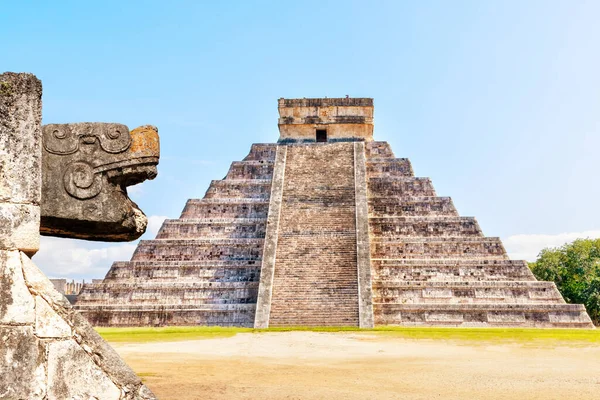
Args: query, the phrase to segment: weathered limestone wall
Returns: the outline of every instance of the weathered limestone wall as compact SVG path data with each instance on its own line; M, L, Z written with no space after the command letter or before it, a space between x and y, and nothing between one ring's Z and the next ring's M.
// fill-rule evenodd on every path
M8 250L18 249L31 256L39 250L41 183L41 160L42 138L41 134L42 88L41 82L32 74L5 73L0 75L0 248Z
M39 248L41 173L41 82L31 74L0 74L0 227L0 335L2 342L0 349L0 398L7 399L154 399L153 395L133 372L80 315L75 312L64 296L57 292L53 285L33 263L30 258Z

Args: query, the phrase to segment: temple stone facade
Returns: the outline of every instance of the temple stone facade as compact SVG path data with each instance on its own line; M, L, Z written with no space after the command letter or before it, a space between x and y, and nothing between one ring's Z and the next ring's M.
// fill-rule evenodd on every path
M460 216L449 197L438 197L429 178L416 177L408 159L395 157L388 143L373 139L373 99L344 98L340 99L279 99L279 141L272 144L254 144L245 160L233 162L225 179L212 181L203 199L189 199L179 219L166 220L155 240L141 241L130 262L114 262L102 283L84 285L75 307L97 326L174 325L212 325L257 327L282 326L358 326L367 328L382 325L556 327L593 327L583 305L566 304L553 282L537 282L524 261L510 260L499 238L484 236L475 218Z

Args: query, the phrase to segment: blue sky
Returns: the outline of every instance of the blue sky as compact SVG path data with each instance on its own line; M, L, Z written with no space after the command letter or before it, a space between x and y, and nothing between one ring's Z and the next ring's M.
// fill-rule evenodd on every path
M600 236L600 194L598 156L600 145L600 3L593 1L325 1L281 2L254 1L206 2L196 1L6 2L0 12L1 70L35 73L43 81L43 123L92 121L121 122L132 128L146 123L159 126L162 152L158 178L133 189L131 196L154 222L146 238L156 232L162 217L178 218L187 198L202 197L211 179L223 178L231 161L243 159L253 142L274 142L277 138L277 99L281 97L373 97L375 101L375 139L389 141L398 157L410 157L417 175L431 177L439 195L451 196L461 215L476 216L486 235L503 237L512 256L530 258L539 248L579 236ZM35 260L49 275L81 278L102 277L114 258L127 258L135 244L104 245L47 238Z

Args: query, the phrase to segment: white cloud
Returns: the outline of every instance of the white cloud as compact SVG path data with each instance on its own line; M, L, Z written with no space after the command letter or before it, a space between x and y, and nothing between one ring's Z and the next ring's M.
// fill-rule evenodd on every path
M169 218L165 216L149 216L148 219L148 223L146 232L142 238L143 239L152 239L155 237L163 223L165 219Z
M600 238L600 231L596 230L594 231L570 232L553 235L541 234L522 234L510 236L503 239L504 245L511 259L532 261L536 260L539 253L542 249L547 248L559 247L565 244L580 238Z
M95 242L42 236L39 252L33 257L33 261L47 276L55 278L82 279L103 278L114 261L129 261L134 251L138 242L117 243ZM166 217L162 216L149 216L147 230L141 239L153 239L156 235Z
M34 263L48 276L75 279L103 278L110 267L113 261L126 261L130 259L138 243L109 244L101 242L88 242L79 240L49 237L42 237L39 251L33 258Z
M136 185L135 185L127 187L127 192L128 196L140 197L141 197L144 192L144 186L143 188L142 184L138 184Z

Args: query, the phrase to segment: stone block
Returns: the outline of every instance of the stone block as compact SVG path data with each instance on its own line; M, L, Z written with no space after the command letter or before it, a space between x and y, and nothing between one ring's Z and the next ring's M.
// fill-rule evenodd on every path
M41 159L42 139L41 135L42 87L41 83L33 74L7 72L0 75L0 202L4 202L39 205L41 197Z
M0 368L0 399L22 399L33 400L46 398L46 383L45 350L44 345L35 337L31 326L15 326L11 327L0 327Z
M38 205L5 203L0 203L0 249L11 249L20 250L30 255L34 254L39 250L40 240L39 230L40 218L40 209Z
M32 256L39 248L39 237L41 186L41 151L42 147L41 128L41 83L33 74L0 73L0 249L19 249Z
M64 341L56 341L48 343L48 397L56 399L110 399L118 400L121 395L121 391L107 375L79 345L73 339Z
M35 331L37 337L44 338L62 338L71 336L71 329L68 323L50 307L47 302L38 296L35 299L35 312L36 316L35 321Z
M27 287L23 275L20 253L15 250L12 251L0 250L0 323L9 325L24 324L33 324L35 319L34 308L34 300Z

